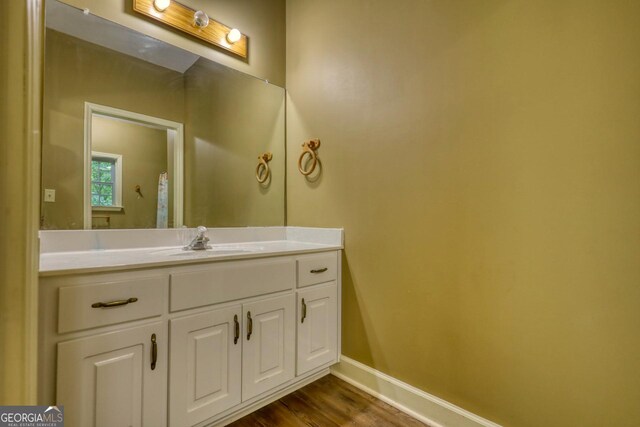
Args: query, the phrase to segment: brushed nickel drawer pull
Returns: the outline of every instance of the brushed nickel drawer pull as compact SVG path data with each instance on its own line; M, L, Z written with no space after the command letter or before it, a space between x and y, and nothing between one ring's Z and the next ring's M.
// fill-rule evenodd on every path
M151 351L151 370L155 370L157 361L157 345L156 334L152 334L151 339L152 346Z
M125 300L119 300L107 302L99 302L92 304L92 308L109 308L127 305L127 304L134 303L138 301L138 298L133 297Z
M302 312L301 323L304 323L304 321L307 315L307 308L304 297L303 299L302 297Z
M251 317L251 313L250 310L247 314L248 325L247 326L247 340L250 340L250 338L252 334L253 325L253 321Z
M317 269L310 270L310 273L316 274L318 273L322 273L328 270L328 269L326 266L325 268Z
M234 345L237 344L239 338L240 332L240 327L238 319L238 314L234 315Z

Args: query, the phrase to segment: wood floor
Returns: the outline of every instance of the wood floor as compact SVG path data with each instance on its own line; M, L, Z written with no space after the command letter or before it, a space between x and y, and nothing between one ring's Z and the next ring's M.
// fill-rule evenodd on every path
M235 427L271 427L275 426L292 427L315 426L319 427L342 426L400 426L404 427L419 426L424 427L425 425L382 401L356 388L332 375L328 375L266 406L261 409L238 420L229 425Z

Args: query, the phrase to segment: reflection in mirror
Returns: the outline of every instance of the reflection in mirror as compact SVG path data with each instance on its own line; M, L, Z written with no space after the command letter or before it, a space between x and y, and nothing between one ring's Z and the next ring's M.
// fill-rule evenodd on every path
M43 197L41 225L46 229L115 228L146 228L206 225L210 227L284 225L284 89L231 69L170 45L53 0L48 0L46 15L42 186L47 197ZM267 185L260 185L255 178L256 158L265 151L273 153ZM162 172L167 172L166 190L162 189Z
M182 225L182 202L183 198L182 175L183 143L183 125L179 123L104 106L85 103L85 193L84 202L85 228L164 228Z

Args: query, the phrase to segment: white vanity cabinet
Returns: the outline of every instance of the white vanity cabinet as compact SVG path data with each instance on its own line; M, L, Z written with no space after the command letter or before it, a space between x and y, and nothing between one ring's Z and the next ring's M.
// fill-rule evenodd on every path
M296 375L301 375L327 363L337 359L339 343L338 300L338 252L327 252L327 253L304 255L297 258L297 360Z
M169 409L171 426L192 426L242 402L247 401L293 379L295 375L295 312L296 260L291 257L276 257L250 261L234 261L174 272L171 276L170 310L176 312L208 306L213 308L198 314L171 319L171 345ZM216 308L223 304L234 304L224 308ZM233 301L241 301L237 306Z
M297 375L301 375L336 359L337 355L337 322L337 285L334 281L323 285L319 285L298 292L298 307L297 360Z
M99 427L103 426L196 427L224 425L328 373L328 368L339 360L339 250L323 252L144 268L134 270L62 275L41 278L39 404L64 404L66 427Z
M295 299L293 293L279 297L267 299L245 304L243 310L245 321L245 340L243 344L243 371L242 392L244 402L294 378L295 358Z
M148 427L162 426L166 424L166 412L167 338L166 327L162 322L155 322L148 325L135 327L65 342L58 344L57 391L57 404L65 406L65 421L68 426L107 427L117 426Z
M171 320L170 383L169 400L170 426L175 427L192 426L241 403L241 373L242 341L240 324L242 313L242 305L236 305L230 307L208 311Z
M295 352L294 294L289 294L277 297L261 299L248 303L215 310L171 320L170 383L169 400L171 427L182 427L195 425L241 403L270 390L294 378Z

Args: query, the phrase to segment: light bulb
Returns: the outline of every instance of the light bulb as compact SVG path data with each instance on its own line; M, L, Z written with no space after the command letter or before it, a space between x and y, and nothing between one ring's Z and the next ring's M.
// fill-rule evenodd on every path
M196 11L194 14L194 18L193 22L194 26L195 26L202 29L208 26L209 22L209 18L207 14L205 12L201 11Z
M154 5L155 9L161 12L165 11L170 5L171 0L154 0Z
M237 29L233 28L229 32L226 37L227 41L232 44L233 44L240 40L242 36L241 32Z

